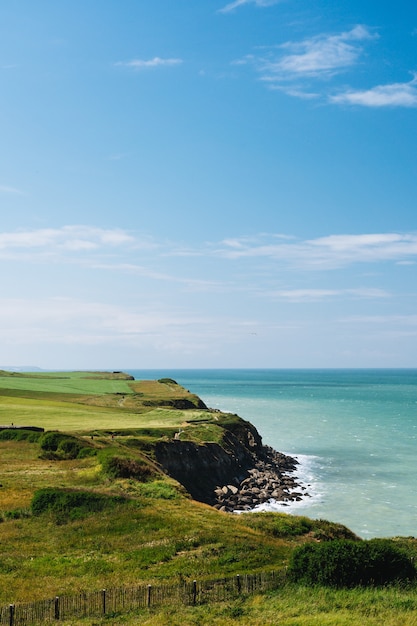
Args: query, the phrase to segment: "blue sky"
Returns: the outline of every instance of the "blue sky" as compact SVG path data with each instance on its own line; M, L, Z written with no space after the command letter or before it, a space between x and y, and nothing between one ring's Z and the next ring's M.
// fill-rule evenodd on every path
M410 2L302 0L90 0L21 0L0 5L0 255L2 288L0 294L0 365L7 366L33 365L44 368L402 367L417 367L417 8Z

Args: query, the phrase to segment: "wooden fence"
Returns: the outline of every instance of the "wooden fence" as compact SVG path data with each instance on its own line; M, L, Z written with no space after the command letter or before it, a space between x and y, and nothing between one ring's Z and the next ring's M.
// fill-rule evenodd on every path
M285 577L283 572L265 572L255 574L191 582L178 585L141 585L136 587L105 589L95 592L88 592L77 595L56 597L52 599L28 603L21 603L0 607L0 626L29 626L33 624L49 623L74 618L83 618L118 615L137 609L182 603L188 605L194 605L232 599L244 594L251 594L279 588L284 583Z

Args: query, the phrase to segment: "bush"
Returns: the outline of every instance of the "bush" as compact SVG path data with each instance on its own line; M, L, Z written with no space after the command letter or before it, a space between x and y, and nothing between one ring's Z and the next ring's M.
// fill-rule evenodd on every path
M30 509L26 509L20 508L21 509L16 509L7 511L3 511L3 515L2 513L3 520L15 520L30 517L31 513Z
M154 477L155 473L150 466L145 463L132 458L122 457L116 455L112 456L107 454L100 454L100 460L102 465L103 473L107 476L114 479L121 478L133 478L141 482L145 482L152 479Z
M410 559L389 540L375 539L368 541L337 540L332 542L304 544L294 550L289 569L289 576L293 581L309 585L320 585L336 587L349 587L371 585L382 585L393 582L409 581L415 578L416 572Z
M49 512L58 515L62 519L76 519L95 512L99 512L107 508L113 508L116 504L125 503L127 500L121 497L103 495L92 492L77 490L50 488L45 488L36 491L31 503L31 508L32 514L37 516Z
M43 434L42 432L15 428L5 429L0 431L0 440L7 441L12 441L10 440L19 441L27 441L31 443L37 442Z
M56 451L59 445L63 439L68 437L62 433L55 431L51 431L43 434L39 441L41 449L45 451Z
M42 450L48 458L69 460L70 459L83 458L87 456L95 454L95 449L86 447L84 441L66 434L55 431L51 431L44 434L40 439L40 446ZM87 455L86 449L89 451Z

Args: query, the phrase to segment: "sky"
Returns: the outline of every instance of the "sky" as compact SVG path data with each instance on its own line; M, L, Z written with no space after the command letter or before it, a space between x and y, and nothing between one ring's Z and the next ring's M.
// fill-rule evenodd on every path
M364 0L112 0L22 0L0 4L0 366L57 369L284 368L417 367L417 5L408 1Z

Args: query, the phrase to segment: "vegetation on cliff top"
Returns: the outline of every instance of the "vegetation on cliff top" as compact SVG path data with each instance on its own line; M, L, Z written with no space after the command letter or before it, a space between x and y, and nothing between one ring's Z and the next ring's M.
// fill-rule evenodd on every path
M326 521L279 514L227 515L192 500L180 484L166 475L155 460L154 449L156 442L178 439L202 443L215 440L220 443L225 428L240 435L246 423L238 417L203 408L200 400L170 379L157 381L131 381L117 373L89 376L85 373L11 376L0 372L0 462L0 603L27 601L85 590L155 581L175 581L287 567L295 547L308 543L357 538L345 527ZM403 539L392 542L410 557L417 556L415 540ZM46 433L20 429L15 426L43 427ZM177 399L193 408L176 408ZM163 406L154 406L160 398Z

